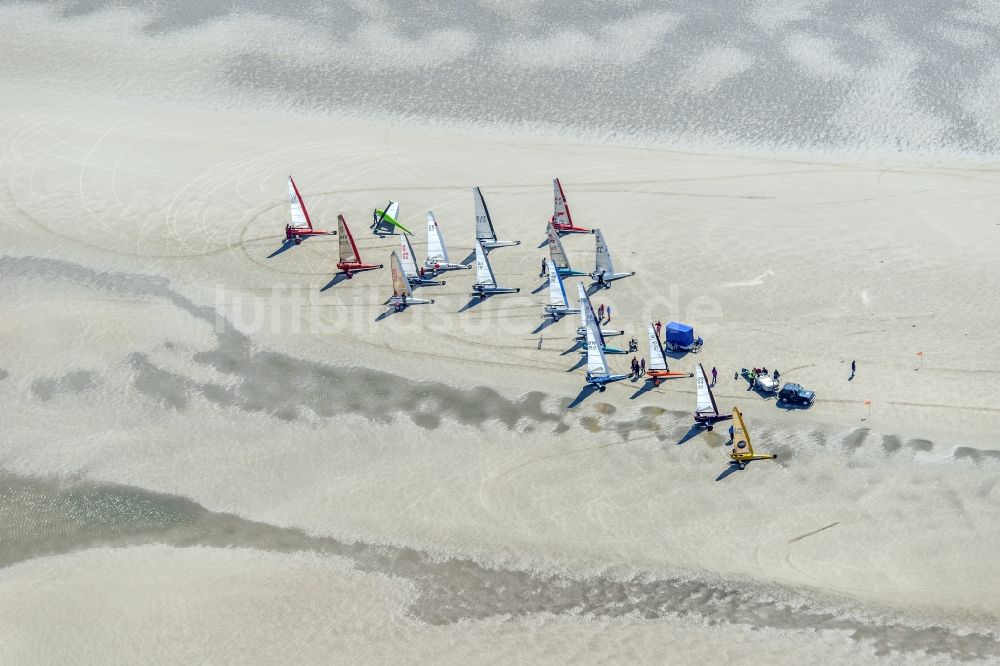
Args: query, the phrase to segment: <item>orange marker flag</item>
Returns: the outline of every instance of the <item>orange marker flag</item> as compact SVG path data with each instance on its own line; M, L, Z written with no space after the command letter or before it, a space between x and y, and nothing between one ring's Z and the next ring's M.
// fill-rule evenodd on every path
M869 400L865 400L864 403L866 406L870 406L871 405L871 401Z

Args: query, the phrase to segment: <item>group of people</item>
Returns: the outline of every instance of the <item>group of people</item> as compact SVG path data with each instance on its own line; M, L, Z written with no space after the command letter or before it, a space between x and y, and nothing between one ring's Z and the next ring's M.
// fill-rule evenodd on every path
M769 374L766 367L756 367L746 372L749 385L747 391L751 390L755 386L758 376L765 376ZM770 375L776 386L780 378L780 373L776 368ZM736 373L733 379L738 379L740 373Z
M606 308L604 304L599 304L597 311L598 324L609 323L611 320L612 308L609 304Z
M631 360L631 368L630 379L639 379L646 373L646 362L644 358L638 360L634 355Z

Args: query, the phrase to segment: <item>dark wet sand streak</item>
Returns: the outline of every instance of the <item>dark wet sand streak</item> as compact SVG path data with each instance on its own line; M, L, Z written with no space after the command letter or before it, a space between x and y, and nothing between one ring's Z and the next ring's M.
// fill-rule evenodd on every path
M241 547L280 552L311 551L349 558L360 571L401 577L413 581L421 592L408 611L417 619L437 625L494 617L520 617L538 613L577 614L595 618L635 615L651 620L674 615L697 618L710 624L724 623L782 630L844 631L856 641L872 641L877 654L920 653L945 655L960 659L1000 658L1000 643L995 635L980 633L963 634L943 626L918 627L896 622L873 624L854 619L849 612L824 612L811 609L807 602L781 602L764 591L737 588L695 580L634 578L625 581L600 578L580 578L487 568L468 559L440 560L413 549L342 542L335 539L310 536L301 531L247 520L231 514L211 512L189 499L118 485L21 477L0 471L0 568L41 556L67 553L98 546L113 547L157 543L179 546Z

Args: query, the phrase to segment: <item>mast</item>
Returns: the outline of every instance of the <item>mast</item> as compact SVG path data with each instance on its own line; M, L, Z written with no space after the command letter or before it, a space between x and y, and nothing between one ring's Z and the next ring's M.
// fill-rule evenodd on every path
M305 228L312 230L311 220L303 200L300 195L292 176L289 175L288 186L291 220L290 227L300 229Z
M399 203L394 201L390 201L385 210L381 211L376 208L373 212L373 223L371 226L371 230L378 235L384 235L397 233L397 229L403 233L408 234L412 233L408 229L399 222Z
M560 239L551 222L547 226L546 232L548 245L552 262L557 269L570 270L570 265Z
M581 308L585 310L587 337L587 374L593 376L608 376L609 371L603 347L603 341L600 335L600 330L592 309L581 300Z
M483 248L483 244L481 240L477 240L475 249L476 255L477 284L491 286L496 286L496 279L486 254Z
M350 264L360 263L360 258L355 241L343 215L339 213L338 218L339 252L340 262Z
M398 226L404 229L398 222L399 216L399 202L391 201L382 215L382 220L386 220L391 223L394 227Z
M448 264L449 260L448 253L439 227L432 211L428 211L427 216L427 241L428 245L427 254L427 263L435 263Z
M549 273L549 289L550 305L563 308L568 308L568 301L562 279L554 268L550 268Z
M753 449L749 435L740 411L734 406L732 415L733 439L733 452L743 454L753 455Z
M480 189L478 186L473 188L476 224L476 240L484 240L495 241L497 238L489 212Z
M393 251L390 258L390 262L393 292L394 297L400 298L405 295L408 299L412 297L412 290L406 276L397 253Z
M606 242L600 229L594 229L596 240L596 248L595 275L603 272L609 277L615 274L610 254Z
M571 226L573 223L566 198L559 179L554 177L553 182L554 204L554 213L552 218L552 222L557 224Z
M715 399L707 380L703 366L700 362L695 368L697 397L696 406L696 414L711 416L718 416L719 413Z
M668 367L663 349L654 326L651 322L648 326L649 352L649 370L667 371Z
M401 264L406 275L412 277L417 277L419 274L413 249L407 234L400 234L400 256Z
M594 311L588 295L587 295L582 282L578 284L578 296L581 303L581 318L585 328L589 328L588 321L593 320L596 324L595 328L595 334L600 344L602 351L602 355L606 344L603 332L599 324L596 323L596 315Z

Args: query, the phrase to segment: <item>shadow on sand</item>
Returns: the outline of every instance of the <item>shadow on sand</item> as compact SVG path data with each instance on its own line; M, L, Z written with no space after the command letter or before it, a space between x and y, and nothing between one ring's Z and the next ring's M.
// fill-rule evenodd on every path
M574 344L574 345L569 348L559 355L567 355L584 347L584 343L578 339Z
M775 406L780 409L787 411L792 411L807 410L813 405L805 405L780 401L776 401Z
M588 397L599 390L593 384L587 384L567 407L568 410L574 408L580 404Z
M715 481L721 481L723 480L733 473L737 471L741 471L738 465L732 462L730 462L724 470L716 477ZM748 462L744 464L750 464Z
M345 273L336 273L333 277L325 286L320 289L321 292L325 291L335 286L348 279Z
M633 400L638 398L647 392L653 389L654 385L652 380L647 377L641 386L629 397Z
M273 252L267 257L269 259L281 254L295 246L294 240L286 240L282 242L281 246Z
M707 432L705 428L699 424L695 423L689 429L676 444L678 446L682 445L701 434L703 432Z
M548 317L540 323L532 332L532 334L537 334L541 332L550 326L554 323L553 319Z
M486 298L482 298L478 296L473 296L458 312L460 313L465 312L474 308L484 302L488 296Z

